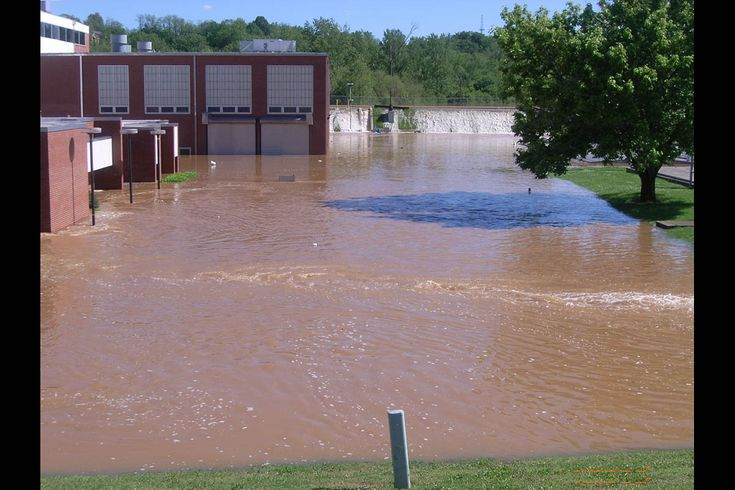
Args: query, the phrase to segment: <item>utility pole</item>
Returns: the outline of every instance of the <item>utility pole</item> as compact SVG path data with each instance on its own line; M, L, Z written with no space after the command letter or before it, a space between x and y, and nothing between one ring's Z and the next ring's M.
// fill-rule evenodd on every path
M352 82L347 83L347 84L349 88L348 103L348 111L350 123L349 125L350 127L350 131L352 131L352 116L351 112L352 92L352 86L355 84Z

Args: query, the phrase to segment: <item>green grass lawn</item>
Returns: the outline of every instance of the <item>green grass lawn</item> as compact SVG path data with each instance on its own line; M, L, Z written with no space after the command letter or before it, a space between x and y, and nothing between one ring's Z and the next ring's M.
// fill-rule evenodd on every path
M644 221L653 222L663 220L694 220L694 190L687 187L660 179L656 180L656 194L658 203L639 203L640 187L640 178L635 174L626 172L625 167L611 167L570 167L566 174L559 177L575 183L592 191L608 202L615 208L630 216ZM669 236L683 239L693 243L694 235L694 227L667 229Z
M193 171L186 171L184 172L180 172L167 175L161 179L161 182L185 182L196 178L197 173Z
M673 450L653 450L570 457L556 457L522 460L507 463L491 460L479 460L448 462L410 462L412 489L515 489L634 488L677 490L694 488L694 449ZM374 463L345 463L302 465L267 465L238 470L203 470L117 475L65 476L47 476L41 478L41 489L174 489L178 490L193 489L390 489L394 487L391 462Z

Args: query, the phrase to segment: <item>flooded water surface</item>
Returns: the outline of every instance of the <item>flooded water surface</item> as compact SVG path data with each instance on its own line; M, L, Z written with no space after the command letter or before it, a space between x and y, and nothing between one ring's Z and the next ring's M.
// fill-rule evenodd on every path
M386 459L390 454L386 409L405 409L410 458L426 460L484 456L502 459L645 448L692 447L693 443L693 248L618 212L586 190L559 179L536 180L513 163L514 139L508 136L399 134L389 135L334 134L326 157L182 156L182 170L197 170L198 179L182 184L135 184L132 206L126 190L100 192L96 226L75 226L55 235L41 234L41 472L48 473L153 471L287 462ZM295 175L294 182L278 182L283 175Z

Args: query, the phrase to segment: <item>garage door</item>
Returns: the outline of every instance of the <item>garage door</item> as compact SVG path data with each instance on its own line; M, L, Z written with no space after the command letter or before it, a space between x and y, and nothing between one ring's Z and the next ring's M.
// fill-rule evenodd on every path
M250 122L246 123L214 123L210 122L208 125L208 153L214 155L254 155L256 151L255 124Z
M309 128L308 124L300 123L283 123L261 122L261 153L264 155L305 155L309 154Z

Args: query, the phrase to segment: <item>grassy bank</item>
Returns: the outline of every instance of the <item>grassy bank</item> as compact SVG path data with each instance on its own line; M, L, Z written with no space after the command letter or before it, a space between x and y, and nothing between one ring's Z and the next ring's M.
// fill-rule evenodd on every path
M161 182L185 182L196 178L197 174L195 171L186 171L184 172L180 172L167 175L161 179Z
M594 192L607 201L615 208L628 215L641 220L652 222L663 220L694 220L694 191L684 186L666 181L662 179L657 179L656 186L657 203L639 203L640 187L640 178L635 174L626 172L625 167L570 167L566 174L559 177L573 182ZM671 236L693 242L694 234L694 227L669 229L667 233Z
M628 488L632 485L649 489L691 489L694 485L694 451L690 449L674 450L655 450L572 457L558 457L523 460L507 463L490 460L478 460L454 462L411 462L411 485L416 489L543 489L598 488ZM391 462L376 463L349 463L302 465L268 465L239 470L200 470L122 475L60 476L44 477L40 480L42 489L261 489L393 489Z

